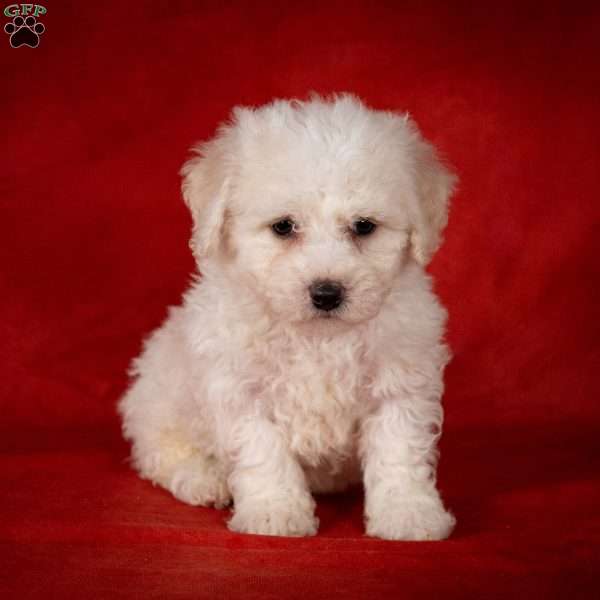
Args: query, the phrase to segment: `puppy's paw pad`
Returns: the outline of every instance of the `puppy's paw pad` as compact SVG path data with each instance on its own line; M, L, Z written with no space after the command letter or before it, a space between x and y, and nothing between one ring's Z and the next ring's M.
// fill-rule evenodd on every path
M451 533L456 523L454 516L445 510L439 498L428 496L414 498L388 501L379 506L371 507L366 517L366 531L369 536L392 540L419 541L430 541L446 539Z
M189 459L176 467L170 481L169 488L173 495L181 501L194 506L213 506L217 508L223 508L231 502L231 498L225 477L214 468L208 465L202 460Z
M236 508L233 516L228 524L230 530L241 533L274 536L312 536L316 534L318 529L318 520L314 513L311 505L310 511L300 506L283 502L266 502L261 505L247 504Z

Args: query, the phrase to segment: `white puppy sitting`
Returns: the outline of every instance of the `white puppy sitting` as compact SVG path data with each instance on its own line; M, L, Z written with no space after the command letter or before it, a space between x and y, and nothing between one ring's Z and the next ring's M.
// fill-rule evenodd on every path
M187 504L223 507L233 500L234 510L229 526L233 531L272 535L314 535L318 526L312 492L338 491L362 479L364 484L366 528L368 535L401 540L443 539L449 535L456 520L444 508L435 484L437 449L442 420L443 369L450 355L442 340L447 315L433 293L424 267L439 245L455 177L442 165L409 116L371 110L350 94L328 100L313 96L309 101L276 101L259 109L235 108L230 122L221 126L215 139L196 147L197 156L183 166L183 194L194 220L192 247L203 274L186 293L181 307L171 308L166 322L150 336L132 369L135 380L119 406L135 466L143 477L158 483Z

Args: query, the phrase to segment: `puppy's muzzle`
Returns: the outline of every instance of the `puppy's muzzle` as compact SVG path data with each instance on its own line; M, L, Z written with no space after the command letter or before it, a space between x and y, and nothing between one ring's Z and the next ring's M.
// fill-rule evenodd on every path
M319 310L326 311L330 311L340 306L344 299L344 295L345 291L343 286L337 282L325 280L326 281L316 281L309 287L309 291L313 306Z

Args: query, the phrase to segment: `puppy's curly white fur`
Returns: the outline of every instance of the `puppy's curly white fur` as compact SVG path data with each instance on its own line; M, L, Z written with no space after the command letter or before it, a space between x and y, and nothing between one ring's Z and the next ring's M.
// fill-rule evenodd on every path
M296 536L316 534L318 524L312 492L338 491L359 480L364 482L366 533L388 539L416 540L441 539L449 535L456 521L443 505L435 484L438 439L442 422L443 369L450 355L443 341L446 313L434 295L424 267L439 246L455 177L441 162L409 116L369 109L351 94L326 99L315 96L304 102L279 100L260 108L236 108L214 139L195 148L197 156L183 166L183 194L194 220L192 245L202 273L185 295L181 306L170 309L167 321L146 340L142 354L133 362L133 383L119 404L125 437L132 442L132 460L142 476L170 490L178 499L194 505L235 506L229 527L238 532Z

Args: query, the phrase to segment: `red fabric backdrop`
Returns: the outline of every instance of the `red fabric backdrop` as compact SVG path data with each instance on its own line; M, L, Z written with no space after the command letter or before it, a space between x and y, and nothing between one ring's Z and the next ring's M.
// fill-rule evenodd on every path
M335 592L346 598L569 598L600 597L596 576L600 561L600 461L598 359L599 158L600 12L580 3L321 2L48 2L39 48L9 48L8 36L0 37L2 142L0 221L1 273L0 590L2 598L230 598L331 598ZM391 543L363 537L360 494L318 499L321 530L314 539L282 539L235 535L226 531L223 512L186 506L136 477L128 467L114 407L126 384L125 370L143 335L164 318L166 305L177 302L194 267L186 244L191 222L180 198L177 172L193 142L209 136L235 103L260 104L274 97L304 96L310 91L353 91L377 108L410 110L424 131L450 159L461 176L445 244L431 266L439 293L451 312L449 338L456 356L447 373L446 424L440 471L441 488L459 523L451 540L441 543Z

